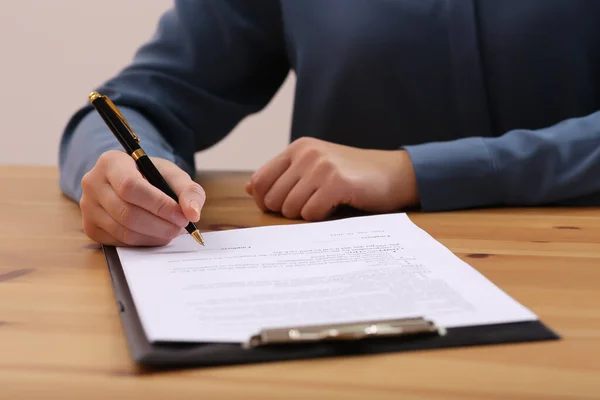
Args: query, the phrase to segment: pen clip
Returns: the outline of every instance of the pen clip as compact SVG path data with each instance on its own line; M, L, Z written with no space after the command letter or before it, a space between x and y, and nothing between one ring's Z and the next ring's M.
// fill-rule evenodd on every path
M90 101L92 102L96 99L100 97L104 99L107 104L113 111L129 131L133 138L137 143L140 143L139 137L135 134L133 130L124 117L118 109L114 104L107 96L99 94L98 92L92 92L89 97Z

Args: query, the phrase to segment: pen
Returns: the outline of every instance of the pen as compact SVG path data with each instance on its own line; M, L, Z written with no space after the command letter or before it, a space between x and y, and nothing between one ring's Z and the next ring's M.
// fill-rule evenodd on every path
M150 183L169 196L177 202L179 201L177 195L168 184L142 148L140 147L139 138L134 132L112 101L106 96L94 91L88 96L91 103L128 154L134 159L140 171ZM191 222L186 226L186 230L199 244L204 245L203 239L195 223Z

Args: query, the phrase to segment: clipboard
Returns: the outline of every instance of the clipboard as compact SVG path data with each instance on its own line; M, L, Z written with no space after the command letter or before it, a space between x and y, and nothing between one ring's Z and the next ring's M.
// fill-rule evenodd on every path
M365 355L396 352L401 352L540 341L557 340L562 338L539 320L533 321L443 329L423 318L414 318L402 320L368 321L361 323L311 326L268 329L258 332L245 343L202 343L150 342L145 333L131 294L115 246L102 246L112 283L113 291L130 354L134 362L143 369L156 371L189 368L209 367L332 357Z

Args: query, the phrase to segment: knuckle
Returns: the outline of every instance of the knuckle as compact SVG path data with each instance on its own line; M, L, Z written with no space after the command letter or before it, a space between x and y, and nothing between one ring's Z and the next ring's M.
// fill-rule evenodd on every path
M335 164L330 158L326 157L321 157L317 162L315 166L315 173L320 176L327 176L331 177L334 172L335 172L336 168Z
M278 211L279 207L279 203L277 198L274 194L269 193L265 196L264 200L264 204L269 210L274 211Z
M128 245L133 245L131 246L137 245L136 237L137 235L132 231L121 225L117 224L116 229L115 227L116 232L115 236L122 242Z
M296 199L291 199L287 198L284 202L281 208L281 212L284 217L291 219L295 219L299 217L300 213L298 202Z
M82 193L94 193L95 189L102 183L101 175L99 173L97 169L93 168L82 176L80 183L81 185Z
M126 204L121 207L121 208L119 212L119 216L118 221L125 226L132 226L135 224L136 218L135 211L132 206Z
M170 202L169 201L166 197L167 196L160 196L157 200L154 209L154 214L159 216L167 213L167 209Z
M299 148L304 148L304 147L313 145L316 143L316 139L311 137L303 136L293 141L290 145L290 147Z
M114 221L111 221L106 230L114 237L120 241L125 242L124 238L125 234L125 228L117 222L113 220Z
M322 151L316 147L312 146L309 146L302 150L302 151L299 158L303 162L310 163L319 162L319 161L322 157Z
M306 208L301 211L301 217L305 220L309 222L315 222L320 221L323 219L322 214L323 214L321 209L319 209L323 207L316 207Z
M328 186L336 190L346 190L350 186L350 182L346 176L342 174L335 168L334 168L328 172L327 181Z
M85 174L84 174L81 180L81 185L83 193L84 192L86 192L90 190L93 183L93 176L91 171L89 171Z
M107 151L102 153L99 157L97 163L98 166L103 166L108 165L116 159L121 152L120 152L116 150L109 150Z
M97 161L96 165L104 165L108 163L111 157L111 151L106 151L108 152L103 152L99 157Z
M119 184L117 188L117 193L121 198L126 200L134 198L139 182L139 180L133 177L127 176L122 179Z
M253 192L257 195L262 197L265 193L267 189L266 185L266 181L259 175L256 176L252 178Z
M285 217L291 219L295 219L298 217L298 213L296 209L296 208L288 206L283 206L281 211L284 216Z
M83 215L85 216L89 210L90 206L89 199L88 201L88 197L84 192L84 195L83 193L79 202L79 206L81 210Z
M306 207L302 209L300 214L302 219L306 220L307 221L312 221L314 218L314 211L310 208L306 208Z
M120 240L124 243L128 245L135 246L136 244L134 239L134 235L132 234L130 230L124 229L123 229L121 234L120 235Z

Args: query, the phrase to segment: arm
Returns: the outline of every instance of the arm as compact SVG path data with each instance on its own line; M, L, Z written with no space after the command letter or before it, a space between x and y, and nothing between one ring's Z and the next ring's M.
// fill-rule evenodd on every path
M276 92L289 72L278 2L270 0L257 3L244 0L177 0L173 9L164 14L152 39L138 50L131 64L114 77L96 89L101 93L108 95L121 110L139 136L144 148L150 156L161 157L174 162L191 175L195 170L194 153L212 146L229 133L242 118L263 108ZM61 142L59 159L61 188L66 195L77 202L81 196L81 179L95 164L101 154L111 149L123 150L97 114L87 105L76 112L65 128Z
M415 172L422 210L437 211L492 206L578 205L600 205L600 111L583 117L570 119L539 130L512 130L499 137L493 138L472 137L453 141L429 143L405 147L411 158Z

